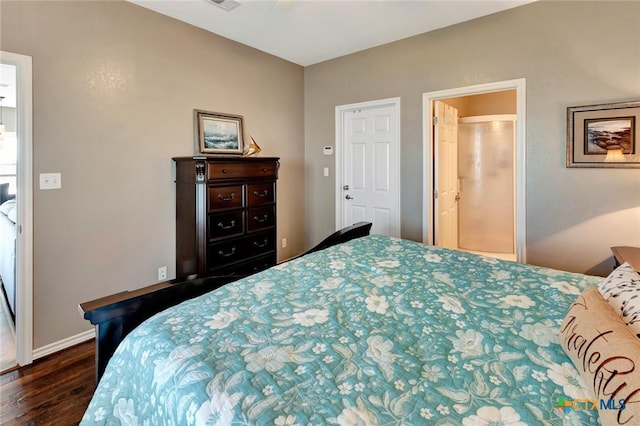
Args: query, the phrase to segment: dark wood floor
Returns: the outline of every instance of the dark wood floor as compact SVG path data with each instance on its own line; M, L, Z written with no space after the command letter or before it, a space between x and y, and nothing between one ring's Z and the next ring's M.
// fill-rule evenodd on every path
M94 391L95 359L94 339L36 361L31 365L13 371L0 376L0 425L75 425L79 423Z

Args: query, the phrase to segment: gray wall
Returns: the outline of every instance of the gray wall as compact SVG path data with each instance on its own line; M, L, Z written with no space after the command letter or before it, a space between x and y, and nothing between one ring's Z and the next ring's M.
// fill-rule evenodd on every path
M609 245L640 245L640 169L565 169L566 125L566 107L640 99L640 2L576 2L542 1L305 68L305 129L307 244L311 245L334 229L334 157L322 156L321 146L334 144L334 106L399 96L401 100L402 237L422 241L422 179L422 93L526 77L527 114L526 153L527 250L529 263L594 274L606 274L612 266ZM332 173L328 179L322 176L323 167L329 167Z
M106 295L155 283L159 266L167 265L169 278L175 276L175 197L171 156L193 155L193 108L244 115L246 133L253 135L263 149L262 155L281 156L280 178L278 182L278 237L288 239L288 247L279 251L279 259L291 257L304 249L304 202L299 187L304 178L303 111L303 68L191 26L125 2L2 2L1 7L1 50L33 56L33 139L34 183L42 172L62 172L62 190L34 191L34 346L38 348L90 329L90 324L79 316L76 304Z

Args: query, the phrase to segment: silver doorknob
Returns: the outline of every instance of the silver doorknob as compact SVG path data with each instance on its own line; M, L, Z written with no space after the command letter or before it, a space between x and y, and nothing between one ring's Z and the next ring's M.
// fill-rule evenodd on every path
M354 197L351 197L351 196L347 194L345 197L345 199L350 200L354 199Z

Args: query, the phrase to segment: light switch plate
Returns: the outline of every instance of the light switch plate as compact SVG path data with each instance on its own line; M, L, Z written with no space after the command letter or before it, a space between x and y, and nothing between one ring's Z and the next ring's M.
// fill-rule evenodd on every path
M40 186L40 190L61 189L61 173L41 173L39 176Z

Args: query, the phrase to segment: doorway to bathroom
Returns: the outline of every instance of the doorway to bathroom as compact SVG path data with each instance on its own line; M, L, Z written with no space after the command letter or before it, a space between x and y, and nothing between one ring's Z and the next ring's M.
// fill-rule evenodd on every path
M424 174L425 178L423 240L434 245L477 253L508 260L525 261L525 239L524 130L524 79L428 93L424 94Z

